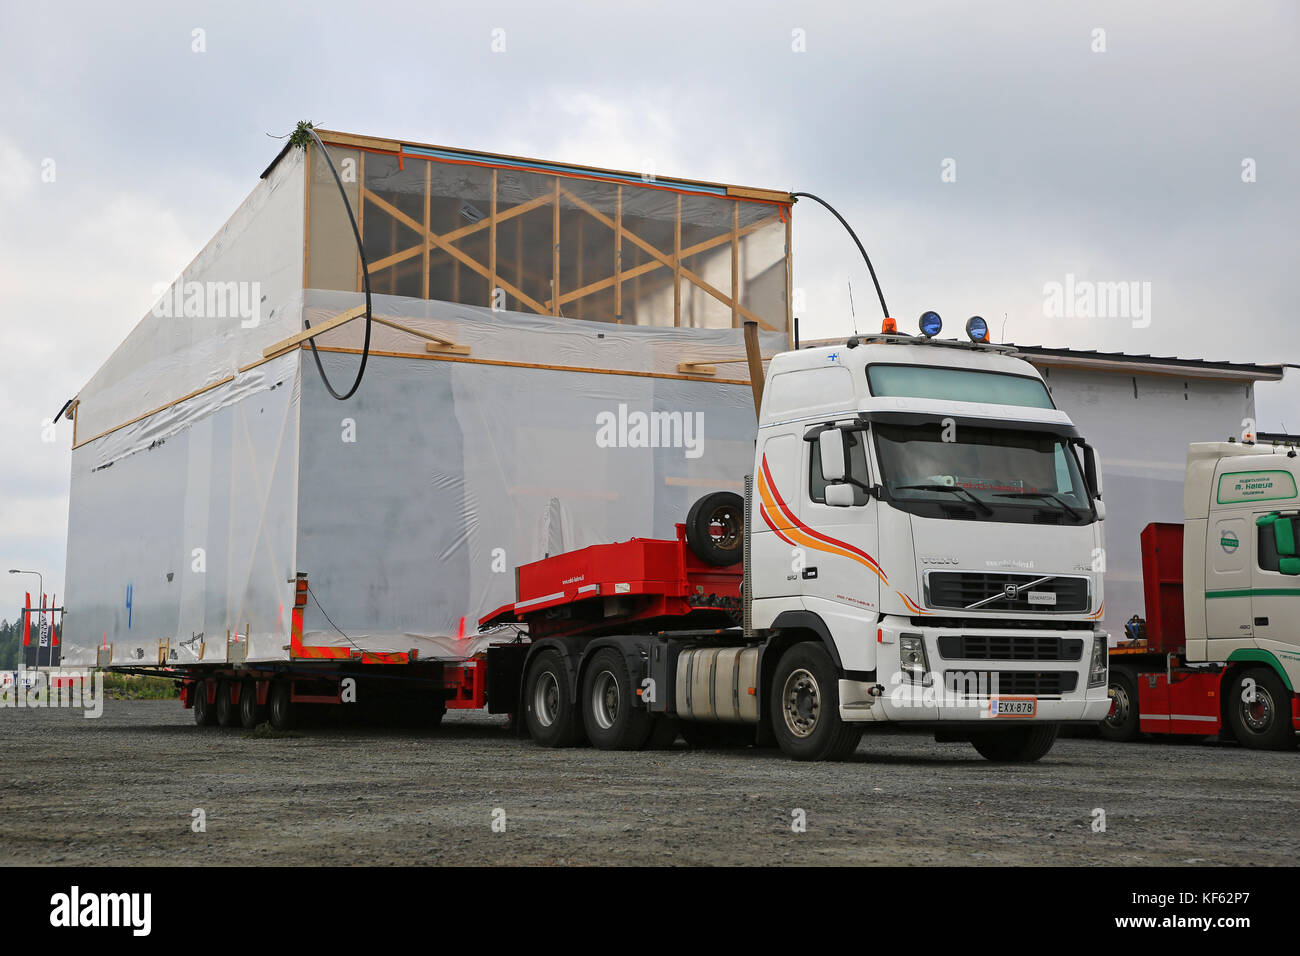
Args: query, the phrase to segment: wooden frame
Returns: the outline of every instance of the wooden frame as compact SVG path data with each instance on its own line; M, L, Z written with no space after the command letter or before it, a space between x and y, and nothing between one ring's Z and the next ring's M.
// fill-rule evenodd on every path
M697 288L729 309L733 329L749 319L768 331L781 331L778 316L760 316L742 304L740 243L748 234L785 222L785 331L792 336L789 261L790 222L774 192L728 187L725 195L702 194L733 205L728 231L683 247L683 190L676 190L671 248L662 248L626 226L624 183L610 183L615 212L612 217L578 195L572 184L587 177L550 171L531 173L551 181L542 193L502 211L499 202L499 168L491 168L491 196L487 216L444 232L434 231L431 214L433 192L432 163L445 160L402 152L400 143L392 154L402 163L418 160L424 162L423 215L417 220L367 185L364 138L331 134L326 141L359 149L358 222L363 230L366 216L382 215L393 226L393 251L370 263L372 287L377 276L417 256L422 269L419 294L430 299L431 254L435 250L448 255L455 270L452 301L461 301L458 280L462 267L487 281L489 308L494 306L498 289L512 298L517 308L555 317L595 318L590 297L613 290L613 308L603 299L600 318L622 324L629 299L642 302L641 279L648 277L673 281L672 326L682 327L683 288ZM583 214L566 227L580 238L589 218L612 231L612 274L586 282L580 265L570 276L576 276L576 288L562 288L562 204ZM522 225L517 224L513 283L502 276L511 266L498 255L500 227L535 210L550 209L552 249L546 275L524 270ZM727 289L718 288L685 264L695 255L729 245L731 281ZM739 203L743 201L767 202L777 206L772 213L741 227ZM459 246L458 241L485 231L488 249L482 261ZM645 261L626 269L622 252L628 242L646 256ZM399 223L416 234L414 244L396 249L396 228ZM526 276L538 291L535 297L524 290ZM359 259L355 290L362 290ZM632 289L624 286L635 279Z

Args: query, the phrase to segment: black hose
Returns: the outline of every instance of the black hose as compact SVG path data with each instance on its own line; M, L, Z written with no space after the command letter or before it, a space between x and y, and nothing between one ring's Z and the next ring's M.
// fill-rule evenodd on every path
M813 194L806 192L792 192L790 196L809 198L819 203L834 215L849 233L862 255L874 284L881 306L884 317L889 319L890 315L882 291L873 266L865 249L852 228L840 213L824 200Z
M307 340L323 383L332 397L338 400L347 400L356 392L362 380L367 364L371 337L372 321L371 291L368 264L357 222L339 175L322 141L310 126L301 123L300 128L308 132L319 148L329 167L344 202L355 238L363 274L366 309L365 314L365 335L360 365L354 383L345 394L339 394L331 385L324 370L313 336ZM305 329L310 330L310 322L304 318L303 322Z

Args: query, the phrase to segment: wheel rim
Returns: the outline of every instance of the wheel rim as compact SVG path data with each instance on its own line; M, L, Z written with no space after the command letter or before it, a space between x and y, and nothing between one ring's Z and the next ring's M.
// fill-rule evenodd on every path
M1111 708L1104 721L1107 725L1117 729L1122 728L1127 721L1130 713L1131 703L1127 690L1122 685L1112 685L1113 694Z
M787 678L782 689L783 713L786 727L795 737L805 738L812 734L817 727L822 705L818 682L810 671L801 668L794 670Z
M560 696L558 682L554 674L549 671L544 671L537 679L534 692L534 712L539 723L544 727L548 727L554 724L558 713Z
M714 545L724 551L733 551L740 545L742 538L743 516L738 514L735 508L729 505L720 505L708 515L708 534Z
M609 671L600 671L593 682L591 696L591 707L594 719L601 729L610 730L618 719L621 700L617 677Z
M1266 734L1272 725L1276 711L1274 702L1268 691L1256 682L1253 702L1249 702L1242 700L1240 710L1243 724L1248 731L1254 734Z

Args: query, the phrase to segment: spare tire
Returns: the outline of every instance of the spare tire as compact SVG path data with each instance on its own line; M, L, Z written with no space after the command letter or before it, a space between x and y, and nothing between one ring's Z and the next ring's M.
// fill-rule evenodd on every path
M732 492L714 492L699 499L690 509L686 523L686 538L692 552L704 562L717 566L728 566L740 562L743 557L744 527L744 502L741 496Z

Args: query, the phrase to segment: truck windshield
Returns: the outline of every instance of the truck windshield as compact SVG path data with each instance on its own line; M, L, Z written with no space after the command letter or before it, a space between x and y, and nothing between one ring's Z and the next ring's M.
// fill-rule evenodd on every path
M941 423L921 425L878 424L874 426L882 480L889 495L896 503L932 503L936 509L973 506L977 516L990 517L1006 508L1048 510L1074 521L1091 520L1092 510L1077 460L1066 438L1046 432L1032 432L968 425L957 422L946 429Z

